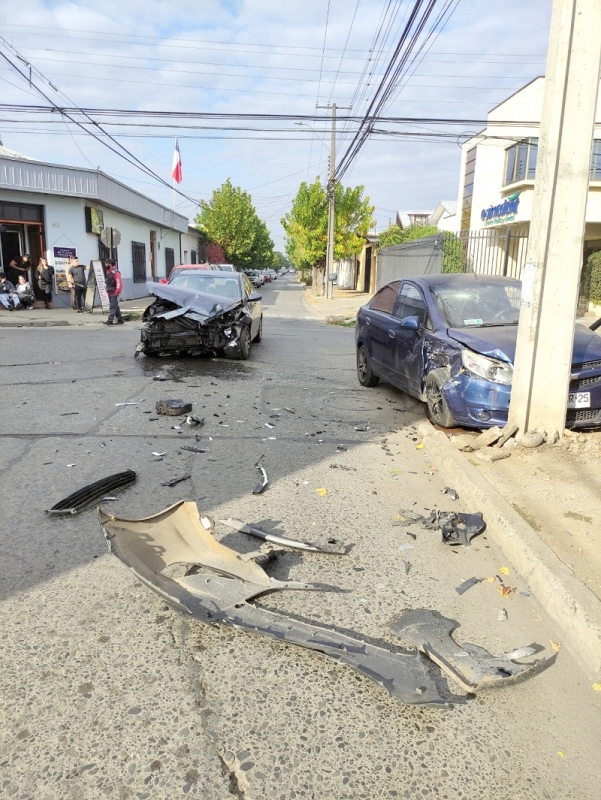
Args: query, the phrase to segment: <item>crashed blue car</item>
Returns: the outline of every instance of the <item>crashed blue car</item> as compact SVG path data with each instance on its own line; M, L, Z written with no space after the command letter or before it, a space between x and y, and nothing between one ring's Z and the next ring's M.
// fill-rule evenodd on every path
M521 282L512 279L474 274L445 274L393 281L379 290L367 305L358 310L356 329L357 369L359 382L364 386L374 386L382 379L427 404L430 420L442 427L462 426L481 429L507 423L509 408L521 294ZM601 337L583 324L576 324L566 424L572 428L601 427Z

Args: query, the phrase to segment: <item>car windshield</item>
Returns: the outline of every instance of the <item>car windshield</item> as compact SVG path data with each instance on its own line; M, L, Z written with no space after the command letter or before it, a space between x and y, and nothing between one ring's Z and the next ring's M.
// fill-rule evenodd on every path
M521 283L517 281L488 281L484 279L481 281L452 283L433 285L431 289L439 311L450 328L488 327L518 324L521 294Z
M242 298L240 283L237 278L231 277L221 276L215 271L208 271L204 274L190 274L182 271L170 281L170 285L180 288L212 294L237 300Z

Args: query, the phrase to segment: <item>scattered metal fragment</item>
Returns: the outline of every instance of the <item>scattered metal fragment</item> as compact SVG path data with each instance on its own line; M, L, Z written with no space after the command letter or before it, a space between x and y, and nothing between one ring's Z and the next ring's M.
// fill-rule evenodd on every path
M116 408L117 407L122 406L127 406L136 405L139 403L135 402L121 402L119 403L115 403Z
M268 477L266 472L264 468L261 463L261 461L264 456L260 456L262 457L255 463L255 468L260 471L262 475L262 479L254 488L252 492L254 494L258 494L262 493L268 484Z
M497 621L507 621L508 617L507 612L505 609L499 609L497 617Z
M458 495L457 491L449 487L445 487L442 491L442 494L447 494L451 500L455 501L459 499L459 495Z
M194 446L181 446L181 448L180 449L194 453L202 454L203 453L210 452L206 449L200 448L198 448Z
M460 595L464 594L464 593L475 585L481 582L484 579L482 578L473 577L464 581L456 588L456 592Z
M357 472L357 469L353 467L348 466L341 464L329 464L330 468L335 469L339 469L343 471L350 471Z
M172 428L170 429L177 430L181 430L181 425L175 425L170 427Z
M371 427L367 424L361 424L363 425L358 425L354 427L354 430L360 432L365 432L369 430L370 428Z
M158 457L164 456L168 453L165 451L165 452L152 451L152 455Z
M136 480L136 472L129 470L111 475L85 486L71 494L57 503L45 513L56 515L69 514L74 515L90 505L115 489L125 487Z
M219 521L224 525L240 532L246 533L269 542L294 549L331 554L347 554L347 547L342 541L332 538L325 538L314 544L307 542L292 539L265 531L258 527L233 518L230 518Z
M191 474L186 474L186 475L175 477L167 481L161 483L162 486L172 487L182 482L191 478Z
M180 399L165 399L157 401L155 409L157 414L162 415L178 416L192 412L192 403L187 403Z
M275 427L276 426L271 423L265 423L264 427L266 427L270 429L274 429Z
M205 418L198 418L191 415L186 416L186 423L193 427L199 427L203 426L205 422Z
M443 512L439 510L433 510L424 524L425 529L442 531L442 542L451 545L459 545L470 546L471 539L485 530L486 526L481 513L469 513Z
M169 378L161 375L157 375L153 377L154 382L155 381L163 382L169 380Z
M405 571L405 575L408 575L412 565L410 564L412 563L405 560L403 560L404 569Z
M296 413L295 409L290 408L286 407L283 409L289 413L294 414Z
M61 413L60 416L64 416L77 415L80 413L76 411L72 411L70 412Z
M446 618L436 611L424 609L415 609L404 612L392 621L389 626L392 631L410 642L433 661L447 674L468 692L474 692L484 689L518 682L540 672L551 664L554 659L540 660L530 664L518 664L506 656L496 657L481 647L466 643L460 647L451 635L459 626L456 621Z
M216 541L213 534L214 524L210 518L200 514L195 503L181 502L153 516L137 520L125 520L99 510L99 518L109 550L120 559L143 584L154 591L171 606L207 624L221 623L316 651L350 667L378 683L403 702L413 705L447 706L448 702L439 693L435 683L428 673L422 655L394 652L311 622L307 623L255 605L250 601L265 594L284 589L317 590L325 588L314 584L280 581L270 577L253 559L244 561L239 554ZM184 574L178 564L189 567Z
M347 447L346 446L342 444L338 444L336 448L336 450L340 452L347 451Z

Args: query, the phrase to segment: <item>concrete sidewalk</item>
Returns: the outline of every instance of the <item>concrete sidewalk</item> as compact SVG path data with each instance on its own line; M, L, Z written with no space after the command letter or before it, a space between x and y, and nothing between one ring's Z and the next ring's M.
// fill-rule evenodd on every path
M354 318L359 308L364 305L371 299L372 295L368 293L359 292L354 290L345 290L335 286L333 292L333 298L329 300L323 297L314 295L310 287L305 290L305 299L310 306L316 311L320 318L327 321L329 317L340 320L345 319Z
M92 324L102 324L106 321L107 315L100 307L96 307L90 312L79 314L70 308L60 308L49 309L37 308L30 310L18 309L12 312L0 307L0 327L29 327L84 326ZM136 322L145 309L156 298L149 296L144 298L120 302L121 313L127 318L128 313Z
M490 464L476 458L476 453L459 452L448 435L424 421L418 428L432 461L443 471L450 486L477 511L483 512L489 535L503 551L509 564L527 581L529 589L562 631L563 642L591 676L601 676L601 509L598 472L601 449L601 436L593 433L568 436L558 445L545 445L534 450L514 449L510 458Z

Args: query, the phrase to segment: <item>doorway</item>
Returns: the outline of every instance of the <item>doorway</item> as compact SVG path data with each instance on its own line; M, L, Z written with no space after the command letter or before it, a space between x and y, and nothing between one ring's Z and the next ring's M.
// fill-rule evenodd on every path
M365 255L364 283L363 290L364 293L370 293L371 287L371 280L372 258L372 252L373 248L371 246L366 248Z
M12 259L18 260L23 253L23 249L22 232L14 227L5 226L0 236L1 244L2 268L5 273L8 280L14 284L16 283L19 272L10 268L9 264Z
M156 231L150 231L150 267L152 280L154 280L156 276Z

